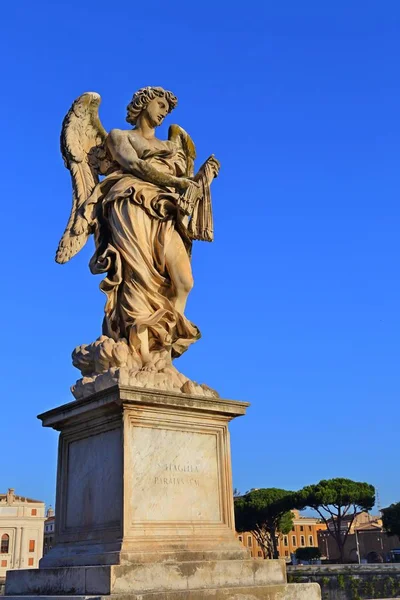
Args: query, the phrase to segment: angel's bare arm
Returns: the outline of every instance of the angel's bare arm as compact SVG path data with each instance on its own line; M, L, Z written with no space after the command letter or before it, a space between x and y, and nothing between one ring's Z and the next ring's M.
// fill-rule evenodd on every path
M125 131L115 129L110 132L107 138L107 145L114 160L120 164L122 168L128 171L143 180L160 186L177 188L180 191L184 191L190 185L190 181L185 178L180 178L160 172L145 161L139 158L137 153L131 142L130 138Z

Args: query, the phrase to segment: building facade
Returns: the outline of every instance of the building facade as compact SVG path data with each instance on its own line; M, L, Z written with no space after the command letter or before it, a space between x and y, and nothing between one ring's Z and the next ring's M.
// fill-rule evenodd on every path
M326 529L326 526L318 519L310 517L305 517L300 515L299 511L293 509L294 518L292 531L286 535L280 535L278 542L279 556L287 561L291 561L291 554L294 554L298 548L307 547L318 547L318 531ZM237 533L237 537L248 550L250 550L253 558L263 558L263 553L256 539L251 532L246 532L242 533Z
M54 544L55 528L55 514L53 508L49 507L46 513L46 519L44 523L44 534L43 555L47 554L52 548Z
M43 502L16 495L14 489L10 488L6 494L0 494L0 578L4 578L7 570L25 568L38 568L38 562L43 554L43 537L45 514L45 506Z
M358 513L350 527L349 533L344 546L344 559L346 563L379 563L391 561L391 551L400 547L400 539L396 536L389 536L384 532L381 518L378 516L373 516L366 512ZM319 545L323 558L330 562L339 562L339 552L336 542L327 530L319 532ZM349 517L342 526L343 534L349 529L351 517ZM329 522L329 529L333 528Z

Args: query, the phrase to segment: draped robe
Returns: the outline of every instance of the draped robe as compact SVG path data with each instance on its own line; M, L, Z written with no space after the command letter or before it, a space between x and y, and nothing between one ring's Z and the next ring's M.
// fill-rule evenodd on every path
M199 329L174 307L175 290L166 266L165 251L174 230L179 233L190 256L191 240L182 221L184 214L178 209L179 195L173 188L162 188L123 171L116 171L105 177L96 187L88 202L96 208L96 251L90 263L92 273L107 273L100 287L107 297L102 333L116 340L124 337L130 344L138 349L140 345L137 333L148 327L150 351L171 347L173 357L179 356L201 335ZM186 156L178 146L168 150L147 150L142 158L160 172L175 176L181 176L186 174Z

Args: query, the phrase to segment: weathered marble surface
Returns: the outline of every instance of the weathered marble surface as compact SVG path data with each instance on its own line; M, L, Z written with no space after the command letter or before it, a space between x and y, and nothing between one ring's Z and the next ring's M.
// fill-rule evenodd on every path
M113 595L113 600L153 600L270 600L321 600L320 588L315 584L312 583L308 584L286 584L270 586L222 587L196 590L166 591L161 591L137 594L133 593L128 596L121 594ZM92 600L94 596L78 595L48 596L38 595L13 596L14 600ZM101 596L96 596L96 600L109 600L110 596Z
M134 470L134 481L130 500L133 519L137 521L153 521L177 522L181 521L196 522L205 521L219 523L222 517L220 503L217 444L217 436L213 433L186 431L180 431L158 427L148 427L134 426L132 432L131 459Z
M7 594L36 592L46 594L60 593L91 594L121 594L144 593L159 590L179 590L213 588L221 586L251 586L274 585L286 583L284 561L268 561L250 559L245 560L195 561L168 563L149 563L95 567L76 567L33 570L24 570L21 576L17 575L11 576L7 581Z
M247 552L235 538L228 421L245 413L247 403L149 391L125 387L115 387L83 400L73 402L41 415L43 424L60 430L56 509L57 514L56 531L57 544L41 561L41 567L53 567L171 561L220 558L246 558Z
M68 445L68 475L65 488L65 525L66 529L93 528L100 526L119 526L121 518L119 507L122 501L120 484L122 477L122 468L121 431L116 428L95 435L74 440ZM102 466L100 472L98 467L99 462ZM103 494L99 494L98 490L103 490ZM112 494L106 491L112 490Z
M121 566L97 567L80 567L22 571L8 577L6 591L7 595L22 594L26 597L32 594L48 597L56 594L71 595L74 599L82 595L103 595L107 598L133 599L170 600L176 599L188 600L208 598L229 598L229 600L251 600L255 598L283 600L320 600L320 587L315 584L286 584L285 563L281 560L240 560L142 564Z

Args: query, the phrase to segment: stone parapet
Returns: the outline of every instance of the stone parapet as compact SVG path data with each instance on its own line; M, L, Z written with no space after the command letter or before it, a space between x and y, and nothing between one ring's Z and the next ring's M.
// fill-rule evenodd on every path
M345 600L355 597L365 600L373 598L385 598L390 597L395 598L400 596L400 564L351 564L305 565L287 566L287 573L288 581L295 583L314 582L321 586L323 597L327 600Z
M124 595L117 595L113 596L113 600L320 600L321 598L319 586L315 584L307 584L289 585L285 584L265 587L266 586L211 588L205 589L142 593L138 594L134 593L128 596ZM68 595L58 596L27 595L29 596L14 596L12 600L110 600L110 596L94 596L78 595L70 596Z
M252 559L248 560L229 560L171 563L151 563L94 567L78 567L35 569L11 572L7 578L6 595L20 595L38 594L49 595L64 594L79 594L86 595L109 594L120 594L147 593L159 591L180 591L221 587L267 586L286 583L285 563L281 560L268 561Z

